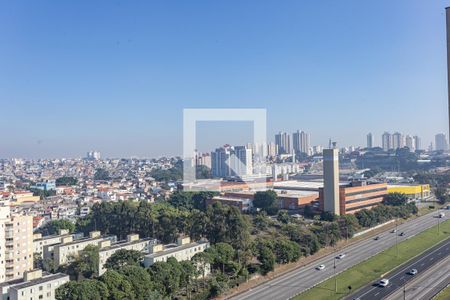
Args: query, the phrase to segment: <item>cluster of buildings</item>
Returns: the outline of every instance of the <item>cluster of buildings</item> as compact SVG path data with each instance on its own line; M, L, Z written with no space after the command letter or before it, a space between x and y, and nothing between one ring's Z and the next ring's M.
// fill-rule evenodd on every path
M403 134L399 132L396 132L392 134L388 132L384 132L381 137L381 147L384 151L395 150L401 148L408 147L412 152L418 150L424 150L421 138L416 135ZM445 151L449 150L448 140L444 133L437 133L434 139L435 143L430 145L428 148L429 151ZM374 140L374 136L372 133L368 133L366 137L368 142L366 144L367 148L372 148L377 147Z

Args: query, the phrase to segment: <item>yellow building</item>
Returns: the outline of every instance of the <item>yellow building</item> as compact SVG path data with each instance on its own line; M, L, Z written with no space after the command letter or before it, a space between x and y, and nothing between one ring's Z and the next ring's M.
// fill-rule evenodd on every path
M409 198L413 200L426 200L431 197L430 187L427 183L422 185L418 184L416 185L388 185L388 193L400 193L404 194Z
M13 195L13 200L16 200L13 202L11 202L11 205L20 204L26 202L36 202L40 201L40 197L39 196L35 196L34 197L33 192L27 191L16 191Z

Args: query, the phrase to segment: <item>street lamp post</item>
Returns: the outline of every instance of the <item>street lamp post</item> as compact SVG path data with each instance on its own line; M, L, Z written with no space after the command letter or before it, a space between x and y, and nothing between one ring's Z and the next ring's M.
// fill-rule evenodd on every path
M337 284L336 267L336 255L334 258L334 270L335 286L335 291L337 294L338 289Z
M397 220L399 219L396 219L396 224L395 222L396 230L395 228L396 240L396 256L398 257L399 252L398 251L398 234L397 230L398 226L397 225Z

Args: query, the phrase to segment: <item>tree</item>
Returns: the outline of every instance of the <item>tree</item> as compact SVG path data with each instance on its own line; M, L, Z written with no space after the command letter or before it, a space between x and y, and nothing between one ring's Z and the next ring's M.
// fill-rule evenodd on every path
M256 228L260 230L267 230L271 222L271 220L264 211L262 212L257 214L253 219L253 223Z
M100 278L99 280L104 283L107 288L109 292L109 298L107 298L111 300L120 299L134 299L135 297L132 284L128 281L124 275L117 272L113 270L107 270Z
M70 281L64 284L57 289L55 293L55 298L58 300L64 300L99 299L109 299L109 292L107 286L102 282L97 280L91 279L93 280L88 279L80 281Z
M435 195L440 204L444 204L450 202L450 195L447 190L447 188L442 186L438 186L435 190Z
M63 176L64 177L57 178L56 181L56 185L59 186L65 185L72 186L77 184L77 179L73 177Z
M269 247L265 245L263 245L259 251L259 253L257 257L259 261L261 264L261 271L263 275L267 274L269 272L274 270L275 263L276 259L275 255Z
M265 211L269 214L274 214L278 211L278 207L277 196L276 192L272 190L268 190L270 191L259 191L255 193L253 203L254 207L259 208Z
M207 252L199 252L192 257L192 262L195 264L203 278L204 279L206 274L207 266L212 263L212 259L210 254Z
M343 215L339 217L338 222L340 230L341 236L345 238L351 238L357 231L359 229L359 225L358 220L353 214L349 214L347 215Z
M225 266L229 263L231 262L235 255L235 252L233 248L230 244L224 243L217 243L206 250L207 253L209 253L214 265L216 268L220 266L222 273L225 273Z
M150 275L144 268L137 266L125 266L116 272L120 273L125 276L126 280L131 283L136 299L146 299L146 295L150 295L151 291L156 290L154 282L152 282Z
M323 211L320 216L320 218L322 221L326 221L331 222L335 221L337 218L336 214L332 213L333 212Z
M285 264L291 262L297 261L299 259L301 252L300 253L300 248L298 244L292 241L286 240L288 239L277 239L273 244L273 251L276 257L276 262L280 264Z
M182 271L180 265L175 258L171 257L165 262L157 262L150 266L149 271L150 276L155 285L156 290L160 291L164 295L170 297L176 293L180 286L180 279Z
M39 228L37 232L38 232L45 236L50 235L59 234L61 229L62 230L68 230L70 234L74 232L76 227L75 224L68 220L62 219L58 219L60 220L54 220L50 221L40 228Z
M109 180L110 178L109 172L106 170L102 168L98 168L94 174L94 180Z
M132 265L139 266L141 261L143 260L143 254L141 251L133 250L120 249L111 255L107 260L104 266L108 269L116 269L116 270L128 265Z
M206 238L213 244L221 242L228 243L235 249L245 250L250 245L250 234L249 230L250 226L248 218L241 213L237 207L223 205L220 203L215 203L209 206L206 213L208 220L206 227Z
M81 251L78 256L71 257L71 261L67 267L67 273L74 279L78 281L85 278L91 278L95 276L99 273L99 247L92 245L88 245Z
M383 202L383 204L388 205L395 206L399 206L404 205L408 203L408 198L405 194L401 193L389 193L384 197Z
M279 210L277 216L277 220L282 223L286 224L290 222L290 217L287 211L288 210Z
M171 195L171 196L169 200L169 203L173 206L177 208L189 210L193 209L194 205L191 193L187 193L178 191Z

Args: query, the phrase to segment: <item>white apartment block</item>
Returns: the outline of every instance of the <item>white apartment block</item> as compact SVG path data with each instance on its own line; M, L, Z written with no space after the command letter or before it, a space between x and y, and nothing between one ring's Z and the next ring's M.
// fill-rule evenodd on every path
M39 253L43 259L44 252L44 248L45 246L54 245L61 243L62 240L67 237L71 237L71 235L68 230L60 230L59 234L57 235L42 236L42 234L38 233L34 234L33 237L33 252L35 253Z
M182 237L184 238L179 238L176 244L161 245L161 244L156 245L151 248L151 253L144 256L144 260L143 263L146 268L152 265L157 262L166 262L168 258L173 257L179 261L191 260L192 257L196 254L205 251L210 245L208 241L203 240L196 242L191 242L189 237ZM209 275L209 265L205 273Z
M0 282L22 278L25 271L30 271L33 267L33 223L32 216L20 215L11 214L9 205L9 201L2 201L0 204Z
M103 241L108 240L112 238L111 236L106 237L102 237L99 231L94 231L89 233L89 237L77 240L73 240L72 236L67 237L62 239L61 243L47 248L53 248L54 249L46 251L46 247L44 247L44 257L47 257L53 255L53 259L56 265L56 266L63 265L69 262L71 257L79 254L85 247L89 245L100 246Z
M126 240L122 241L112 244L110 240L105 240L100 244L99 255L99 276L106 272L106 268L104 268L104 265L109 257L110 257L117 251L122 249L127 250L134 250L139 251L145 254L149 253L152 246L156 244L156 240L151 238L139 239L139 234L129 234Z
M69 275L61 273L54 274L44 273L39 269L25 272L23 279L15 280L1 284L2 300L55 300L55 292L58 287L69 281Z

